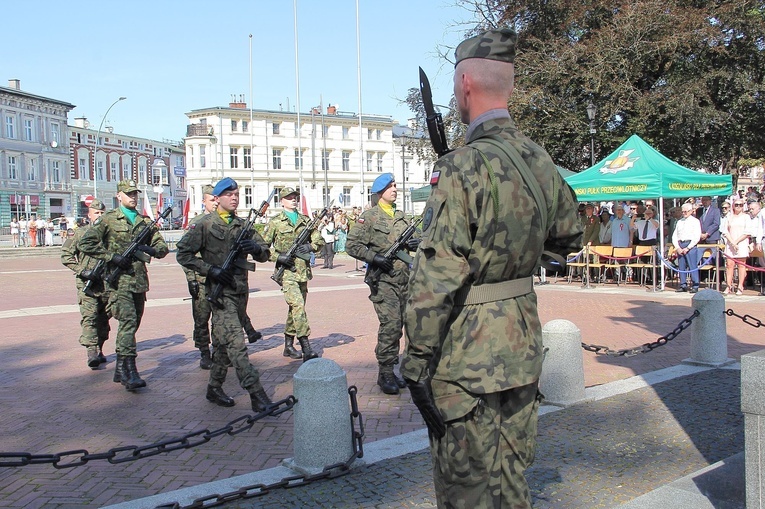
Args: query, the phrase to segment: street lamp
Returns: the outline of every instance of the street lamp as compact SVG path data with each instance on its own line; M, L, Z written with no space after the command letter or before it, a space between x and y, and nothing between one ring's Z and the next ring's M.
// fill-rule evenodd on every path
M591 149L591 166L595 166L594 145L594 135L596 131L594 127L594 120L596 116L597 110L596 106L591 102L589 102L586 108L588 118L590 122Z
M407 176L405 155L406 153L407 145L406 140L407 142L406 136L402 133L400 138L402 157L402 184L403 212L406 216L406 194Z
M97 170L97 149L101 130L103 126L105 120L113 106L119 102L126 99L126 97L120 97L112 103L106 111L99 126L96 137L94 141L94 149L93 166L94 174L93 172L94 180L93 193L94 199L97 199L97 183L98 179Z

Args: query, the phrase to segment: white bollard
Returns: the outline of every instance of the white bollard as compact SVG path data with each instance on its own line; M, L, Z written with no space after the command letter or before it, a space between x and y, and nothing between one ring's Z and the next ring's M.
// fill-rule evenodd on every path
M690 329L691 335L691 357L683 360L683 364L717 367L735 362L727 356L727 339L726 316L724 315L725 299L723 295L715 290L705 289L696 293L692 299L692 308L699 311L700 315L693 319Z
M285 466L304 473L313 474L321 472L325 466L348 460L353 451L351 416L346 374L338 364L329 359L317 358L306 362L299 368L293 377L293 391L297 402L294 407L294 458L283 461Z
M741 356L741 409L744 415L745 483L747 509L765 509L765 456L763 452L765 448L765 349Z
M546 351L543 363L540 381L540 390L545 397L545 403L566 407L585 400L585 390L583 356L581 344L581 331L569 320L557 319L549 322L543 326L543 345Z

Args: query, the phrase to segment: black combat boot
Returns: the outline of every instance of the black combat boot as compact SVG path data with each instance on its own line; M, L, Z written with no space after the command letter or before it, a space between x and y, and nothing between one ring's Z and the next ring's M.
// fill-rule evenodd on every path
M402 377L394 372L394 377L399 388L399 389L403 389L407 387L407 384Z
M266 393L262 387L258 383L259 388L250 393L251 402L253 411L257 412L261 412L265 411L269 409L273 403Z
M114 376L113 377L113 382L118 383L122 383L122 375L124 364L124 359L121 355L117 354L116 359Z
M207 370L211 369L212 365L211 353L208 347L200 348L200 352L201 356L200 361L200 369Z
M311 347L309 342L308 337L299 337L298 340L301 347L302 352L303 362L305 362L311 359L317 358L320 356L313 351Z
M263 334L258 331L253 329L252 331L246 333L248 340L249 343L254 343L261 339L262 339L262 335Z
M103 354L103 347L104 341L99 341L98 344L98 359L100 364L103 364L107 362L106 358Z
M136 367L135 361L136 357L124 357L121 383L125 386L126 390L133 391L139 388L146 387L146 382L142 379L141 379Z
M283 356L288 357L294 359L300 359L303 355L295 349L294 344L295 337L290 335L285 335L285 346L283 352Z
M220 406L226 407L230 407L235 405L235 401L230 396L226 395L222 388L208 385L207 390L206 399Z
M98 348L95 346L88 346L87 349L87 365L93 370L97 370L100 364L98 356Z
M399 387L392 366L380 366L377 383L385 394L394 395L399 394Z

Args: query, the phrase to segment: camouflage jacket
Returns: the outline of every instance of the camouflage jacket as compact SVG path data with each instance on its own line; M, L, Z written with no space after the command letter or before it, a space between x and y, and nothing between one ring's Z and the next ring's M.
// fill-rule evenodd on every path
M135 224L131 225L119 207L105 213L93 223L92 227L87 230L80 240L79 249L84 253L105 261L109 262L114 254L122 254L127 248L135 237L151 220L145 216L137 214ZM145 263L133 258L131 270L124 272L120 277L117 288L121 291L128 291L134 293L143 293L149 291L149 280ZM159 231L155 230L148 244L156 250L156 258L163 258L168 254L169 250Z
M593 245L599 244L600 221L599 216L594 215L588 218L586 215L581 217L581 223L583 230L582 244L585 245L589 243Z
M206 280L206 277L195 271L186 267L182 266L182 268L186 276L187 282L197 281L201 284L205 284ZM198 215L189 220L188 224L189 230L195 224L205 217L209 213L203 213L205 214ZM202 255L197 254L198 258Z
M357 222L349 232L346 243L346 253L355 258L370 263L375 254L382 254L395 242L398 237L410 224L402 212L397 210L392 218L377 205L363 213ZM390 275L384 272L379 279L383 281L406 285L409 277L409 265L397 258L394 262L394 274ZM416 233L413 237L419 237Z
M276 261L278 255L288 251L301 231L310 223L310 219L305 215L299 214L297 224L293 226L283 211L271 219L264 230L263 238L268 245L273 245L274 251L271 256L271 261ZM312 271L309 263L299 258L295 258L296 271L284 270L284 280L302 282L312 279ZM311 233L310 245L313 251L317 252L323 247L325 243L317 229Z
M76 229L74 235L68 238L63 245L61 251L61 260L62 264L74 272L76 279L76 283L78 290L82 290L87 282L78 276L85 270L94 268L100 261L80 251L79 246L80 240L85 233L92 226L88 225ZM99 294L103 293L103 283L93 285L94 293Z
M187 233L177 242L176 261L184 267L202 275L206 277L211 266L222 266L228 256L246 221L239 217L234 217L228 225L217 212L204 215L200 220L190 224ZM223 291L239 294L249 292L248 277L248 270L254 270L254 265L246 262L247 254L241 254L234 268L235 280L235 288L226 287ZM251 237L261 246L262 252L254 259L259 262L267 261L270 253L267 245L259 234L253 228ZM213 281L206 281L211 285Z
M577 216L577 200L571 188L563 181L549 155L540 147L522 134L509 116L487 121L477 126L464 146L437 160L433 173L436 180L424 213L422 241L416 255L410 279L405 324L408 341L401 368L402 375L416 381L430 376L435 399L448 420L470 411L470 402L464 402L465 391L475 394L492 393L532 383L539 378L543 358L541 326L537 312L537 298L534 292L514 298L467 306L454 306L455 293L467 285L489 284L531 276L537 267L543 248L563 256L580 248L582 231ZM521 175L505 153L480 139L490 135L499 136L519 153L540 185L548 210L540 211ZM495 209L489 172L479 149L492 164L499 199ZM542 214L549 214L548 233L541 230Z

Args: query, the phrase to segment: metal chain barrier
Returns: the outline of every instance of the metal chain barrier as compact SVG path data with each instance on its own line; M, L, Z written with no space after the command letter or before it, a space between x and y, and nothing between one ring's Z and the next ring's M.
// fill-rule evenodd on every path
M132 445L113 448L103 453L91 453L84 449L71 450L55 454L36 454L11 452L5 453L0 453L0 467L19 467L29 465L50 463L57 469L62 469L80 466L94 460L106 460L112 464L116 464L133 461L181 449L193 448L208 442L213 438L226 434L233 436L242 433L251 429L255 422L265 417L278 415L293 408L297 400L291 395L274 403L267 410L253 415L245 415L231 421L226 426L212 431L205 429L189 433L181 437L163 440L149 445L141 446Z
M363 457L363 442L364 430L362 418L359 410L356 396L357 388L352 385L348 390L352 410L350 416L351 420L353 452L347 461L325 466L320 473L289 476L271 484L255 484L242 487L234 491L222 494L215 494L195 499L190 505L182 505L178 502L174 502L160 505L154 509L203 509L219 506L232 501L259 497L267 494L274 490L294 488L307 485L320 480L337 478L348 473L355 459ZM358 423L358 431L354 424Z
M581 343L582 349L599 354L614 356L623 356L628 357L643 353L649 352L657 348L666 344L677 337L681 333L690 326L693 320L700 315L699 310L694 310L693 314L688 318L681 321L675 329L666 335L660 337L655 341L651 343L645 343L641 346L619 350L613 350L605 346L596 345Z
M750 315L746 314L742 316L734 312L733 309L727 309L724 313L728 316L734 316L740 319L745 323L753 327L758 328L764 325L762 321Z

